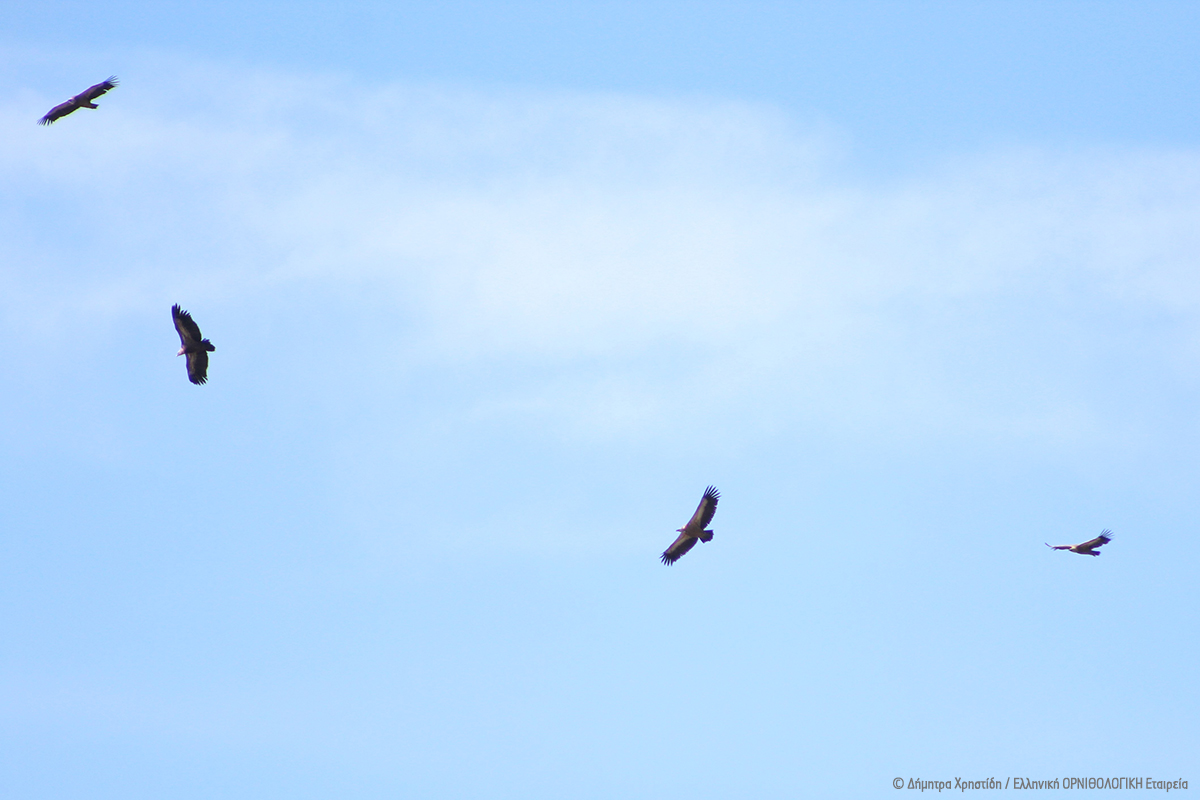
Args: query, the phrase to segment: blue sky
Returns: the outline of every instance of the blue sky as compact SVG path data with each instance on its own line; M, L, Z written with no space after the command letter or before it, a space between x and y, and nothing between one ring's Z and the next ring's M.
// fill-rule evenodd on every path
M17 3L0 33L0 337L0 745L0 773L11 797L886 797L894 780L1133 775L1198 780L1197 616L1193 546L1200 379L1200 147L1195 124L1200 11L1187 4L574 4L206 5ZM710 483L723 492L713 539L668 569L657 561ZM180 302L217 346L206 387L188 384L168 310ZM51 106L113 73L120 87L47 129L33 124ZM1095 560L1043 547L1088 539L1107 526L1117 537Z

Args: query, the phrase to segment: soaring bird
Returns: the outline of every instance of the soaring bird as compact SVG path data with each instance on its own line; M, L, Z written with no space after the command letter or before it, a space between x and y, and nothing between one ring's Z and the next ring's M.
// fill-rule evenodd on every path
M92 101L119 85L116 76L112 76L104 82L92 86L61 104L56 106L40 119L38 125L48 125L62 117L72 113L79 108L95 109L99 107Z
M699 504L693 516L685 526L677 530L680 534L670 547L661 555L661 559L664 564L671 565L691 549L698 539L704 542L710 542L713 537L713 531L705 529L714 516L720 495L715 487L709 486L705 491Z
M208 353L216 350L208 339L203 339L200 330L188 312L182 310L176 303L172 308L173 321L181 342L181 347L176 356L187 355L187 371L189 380L194 384L203 384L207 381Z
M1096 549L1108 543L1112 540L1112 531L1108 529L1104 529L1098 537L1083 543L1072 545L1051 546L1046 543L1046 546L1056 550L1068 550L1074 553L1095 556L1102 555Z

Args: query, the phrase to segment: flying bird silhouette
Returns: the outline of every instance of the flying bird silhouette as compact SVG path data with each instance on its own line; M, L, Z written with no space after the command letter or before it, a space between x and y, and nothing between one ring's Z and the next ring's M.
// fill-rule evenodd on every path
M189 380L194 384L203 384L207 381L208 353L216 350L208 339L203 339L200 330L188 312L182 310L176 303L172 308L173 321L181 342L181 347L176 356L187 355L187 371Z
M660 557L664 564L671 565L691 549L697 541L710 542L713 537L713 531L705 529L714 516L720 495L715 487L709 486L705 491L695 513L685 526L677 530L680 534L670 547Z
M92 101L119 85L116 76L112 76L104 82L92 86L52 109L37 122L41 125L48 125L80 108L95 109L99 107Z
M1055 550L1068 550L1074 553L1095 556L1102 555L1096 549L1108 543L1112 540L1112 531L1108 529L1104 529L1098 537L1083 543L1072 545L1051 546L1046 543L1046 546L1050 547Z

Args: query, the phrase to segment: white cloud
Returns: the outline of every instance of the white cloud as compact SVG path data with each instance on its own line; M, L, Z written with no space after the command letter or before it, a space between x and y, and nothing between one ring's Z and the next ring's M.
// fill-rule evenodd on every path
M271 303L295 286L317 287L329 296L366 290L400 319L361 323L398 365L510 364L554 370L478 398L476 415L552 409L582 428L641 427L734 406L775 426L788 415L853 427L869 421L1061 432L1095 424L1083 396L1104 365L1080 378L1062 365L1095 358L1111 334L1168 313L1174 322L1146 342L1165 349L1191 347L1200 295L1193 265L1200 250L1200 154L1192 152L994 152L943 164L935 173L875 184L840 172L845 149L827 129L805 130L774 109L734 103L470 90L429 86L358 87L343 80L233 74L176 63L130 77L94 112L79 112L48 130L31 125L27 92L0 110L9 145L0 164L8 217L3 314L28 325L84 309L117 317L184 297L211 306L232 298L261 297L265 313L287 313ZM176 86L197 87L180 106Z

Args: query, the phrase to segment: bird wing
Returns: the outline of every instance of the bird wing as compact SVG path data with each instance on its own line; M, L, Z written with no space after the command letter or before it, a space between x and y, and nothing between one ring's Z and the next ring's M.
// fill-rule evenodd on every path
M207 351L202 350L194 352L190 352L186 354L188 378L193 384L200 385L206 383L208 363L209 360Z
M704 530L714 517L720 494L713 486L708 486L692 518L685 526L685 530L694 535L698 532Z
M1046 546L1052 549L1057 550L1062 550L1069 549L1073 546L1071 545L1052 546L1047 543L1046 542Z
M685 532L680 534L668 549L661 554L661 559L664 564L671 565L690 550L696 544L697 538Z
M181 309L179 305L175 303L172 307L172 315L174 324L183 346L193 345L198 343L203 339L200 330L188 312ZM204 360L207 361L207 355Z
M110 76L110 78L98 84L92 86L74 97L73 100L83 102L90 102L115 87L118 83L116 76Z
M1111 530L1105 529L1099 536L1080 545L1081 549L1093 549L1102 546L1112 541Z
M40 125L48 125L60 118L71 113L79 107L73 97L72 99L58 105L53 108L37 122Z

